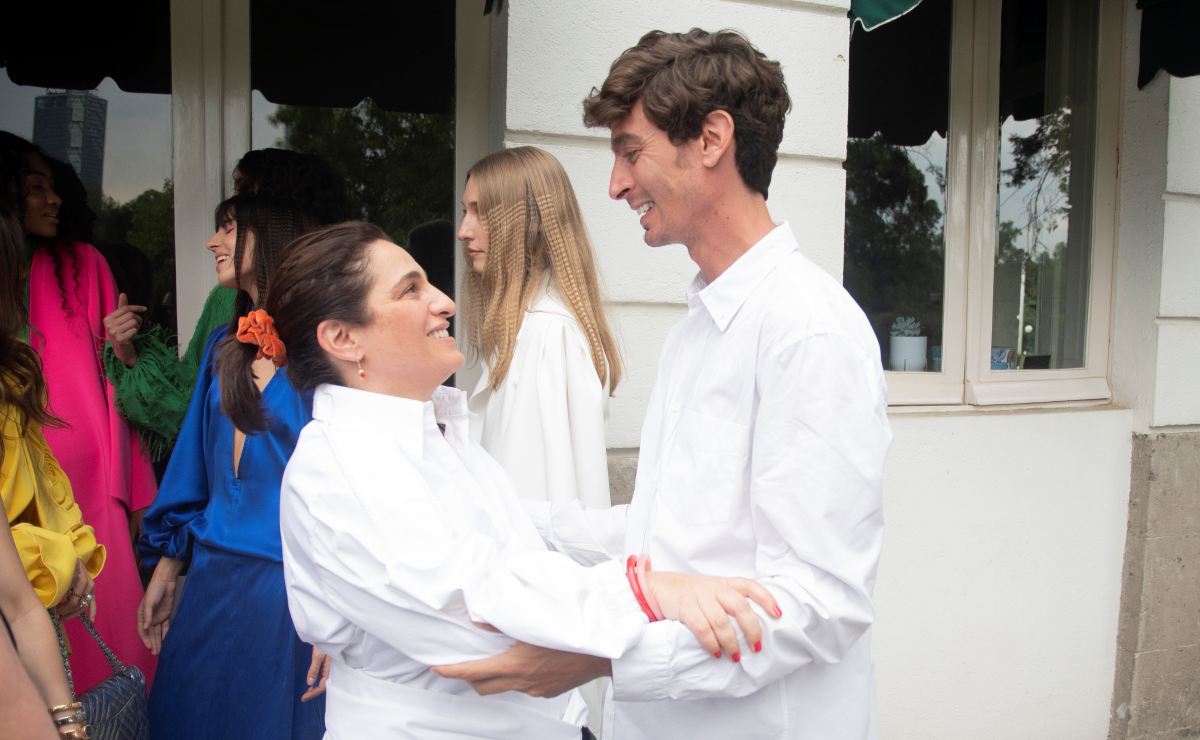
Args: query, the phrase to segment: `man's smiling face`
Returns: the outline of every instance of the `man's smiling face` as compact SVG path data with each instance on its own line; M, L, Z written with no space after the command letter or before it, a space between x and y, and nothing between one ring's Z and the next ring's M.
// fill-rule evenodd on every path
M639 100L625 117L614 123L611 129L611 145L614 156L614 163L610 179L609 194L614 199L626 201L639 215L646 243L655 246L678 243L688 244L695 221L693 217L700 202L694 187L694 172L699 166L690 150L692 141L676 146L671 143L666 132L659 128L646 117L643 106Z

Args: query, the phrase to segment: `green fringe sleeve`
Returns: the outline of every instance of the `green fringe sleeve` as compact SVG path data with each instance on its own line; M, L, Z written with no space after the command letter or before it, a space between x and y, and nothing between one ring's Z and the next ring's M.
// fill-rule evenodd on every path
M187 349L181 359L168 343L166 333L159 327L133 337L138 359L133 368L126 367L114 354L110 344L106 343L104 362L106 374L114 386L119 410L135 428L144 448L153 461L160 461L168 454L181 427L199 371L199 367L208 337L214 329L230 323L235 310L236 291L217 286L209 294Z
M190 399L191 384L186 381L176 351L168 344L165 332L158 326L133 338L138 358L132 368L127 367L115 356L110 343L106 343L104 354L105 371L114 388L119 410L135 428L143 447L152 460L161 461L169 451L179 430Z
M207 297L196 326L182 359L185 364L190 388L194 384L208 339L212 331L231 322L235 312L237 291L219 286L215 286Z

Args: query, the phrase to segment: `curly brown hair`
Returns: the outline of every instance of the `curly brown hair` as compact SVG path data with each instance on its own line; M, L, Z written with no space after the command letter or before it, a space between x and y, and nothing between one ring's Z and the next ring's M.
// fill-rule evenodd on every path
M792 105L779 62L769 60L739 32L727 30L711 33L695 27L686 33L649 32L614 61L606 80L584 100L584 125L610 127L641 102L648 120L667 133L670 141L677 146L700 135L704 118L715 109L729 113L734 123L735 159L737 170L746 185L766 198L783 133L784 120Z

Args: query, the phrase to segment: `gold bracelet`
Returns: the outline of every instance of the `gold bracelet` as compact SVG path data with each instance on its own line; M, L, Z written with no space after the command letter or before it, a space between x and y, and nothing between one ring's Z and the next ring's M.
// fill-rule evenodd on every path
M86 725L87 721L85 716L81 710L80 712L69 714L54 718L53 721L56 727L62 727L66 725L76 724L81 725Z
M49 707L48 711L52 715L62 712L72 711L71 712L82 710L82 704L78 700L71 703L58 705Z
M81 725L75 728L67 729L59 728L59 736L64 740L90 740L90 736L86 725Z

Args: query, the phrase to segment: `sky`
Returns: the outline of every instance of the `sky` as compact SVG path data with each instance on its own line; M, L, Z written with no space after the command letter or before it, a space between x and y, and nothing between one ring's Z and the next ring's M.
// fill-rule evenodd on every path
M118 202L126 202L148 189L159 189L171 175L171 155L172 151L170 94L125 93L110 79L105 79L94 92L108 101L107 112L103 190ZM6 71L0 70L0 128L28 139L32 138L35 99L46 92L45 88L15 85L8 77ZM274 146L282 135L282 128L270 125L266 117L278 107L267 101L257 92L253 92L252 147Z
M1001 142L1000 161L1001 182L997 202L1000 221L1013 221L1019 228L1028 222L1028 198L1034 190L1033 184L1026 184L1017 190L1008 185L1002 172L1012 167L1015 161L1009 137L1013 135L1028 136L1036 130L1038 121L1034 119L1018 121L1010 117L1003 122L1000 133ZM924 174L928 191L928 197L937 202L938 208L945 214L945 196L939 191L936 179L930 170L931 164L946 171L947 145L945 139L935 132L926 143L920 146L906 148L909 158ZM1052 228L1042 231L1042 242L1051 245L1066 238L1066 219L1059 219ZM1029 250L1031 246L1031 235L1023 233L1018 240L1018 246ZM1055 191L1057 179L1052 177L1048 191Z

